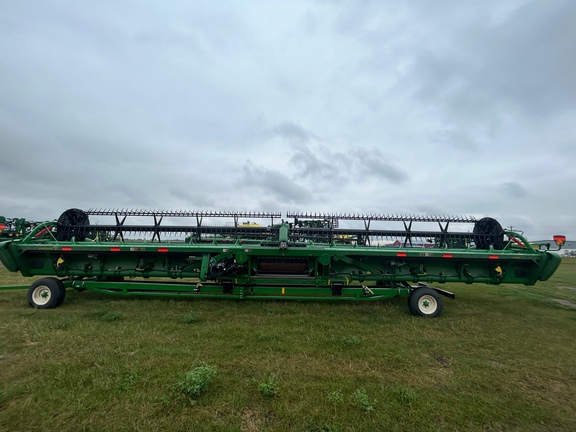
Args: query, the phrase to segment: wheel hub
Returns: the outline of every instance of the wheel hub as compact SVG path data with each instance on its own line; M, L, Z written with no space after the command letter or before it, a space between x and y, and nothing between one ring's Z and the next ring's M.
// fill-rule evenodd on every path
M33 291L32 296L33 299L36 304L40 305L44 305L46 304L50 301L51 297L51 291L44 286L39 286Z
M421 298L419 302L420 309L425 313L427 314L431 314L435 312L437 308L437 303L435 299L433 297L426 295Z

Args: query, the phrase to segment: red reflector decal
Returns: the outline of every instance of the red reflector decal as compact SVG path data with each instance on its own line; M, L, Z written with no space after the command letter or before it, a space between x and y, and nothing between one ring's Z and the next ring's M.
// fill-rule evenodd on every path
M451 254L443 254L443 256L441 257L446 258L451 258L454 256Z
M397 256L400 257L406 257L407 255L407 254L403 252L401 252L397 253Z
M491 255L490 254L489 259L496 260L494 259L499 259L499 256L497 255Z
M64 251L70 251L73 249L70 247L62 247L61 250Z
M158 248L158 252L168 252L168 248Z
M119 252L120 250L120 248L118 247L111 247L110 250L112 252Z

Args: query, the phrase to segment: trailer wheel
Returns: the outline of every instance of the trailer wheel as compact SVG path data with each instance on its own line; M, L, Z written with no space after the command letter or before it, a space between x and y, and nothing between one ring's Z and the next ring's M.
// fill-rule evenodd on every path
M408 299L408 304L410 312L414 315L428 317L436 317L440 315L443 309L443 300L439 294L434 290L430 288L418 288L411 293Z
M55 278L48 277L40 279L32 284L28 290L27 296L28 302L33 308L46 309L55 308L61 305L64 300L66 291L61 281Z

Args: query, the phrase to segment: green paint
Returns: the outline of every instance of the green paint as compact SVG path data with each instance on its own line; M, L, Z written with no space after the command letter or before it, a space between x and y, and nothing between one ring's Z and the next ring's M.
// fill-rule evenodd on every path
M372 300L407 295L421 284L453 282L500 284L508 283L531 285L549 278L560 264L561 258L553 252L518 246L517 242L508 241L502 250L477 249L461 242L440 248L423 248L371 246L336 236L331 242L294 241L290 224L280 224L277 238L247 239L210 238L209 242L191 238L184 241L109 241L110 236L99 236L97 240L75 241L57 241L53 233L54 222L35 226L26 237L0 242L0 259L9 270L21 272L25 276L53 276L68 279L68 286L112 294L261 299ZM168 281L192 277L200 282L174 284ZM528 241L516 232L505 232L527 245ZM149 283L133 282L132 278L167 281Z

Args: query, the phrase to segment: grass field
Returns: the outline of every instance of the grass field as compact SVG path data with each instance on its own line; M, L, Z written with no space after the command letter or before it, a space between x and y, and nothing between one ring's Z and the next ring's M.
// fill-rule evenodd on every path
M62 307L52 310L34 310L26 304L26 291L0 291L0 431L394 431L454 430L463 431L575 431L576 423L576 259L565 259L552 280L533 287L446 284L458 297L454 301L447 299L443 315L437 319L416 318L408 314L405 297L379 303L261 302L218 300L181 300L122 298L87 292L69 292ZM0 268L0 286L24 283L24 278Z

